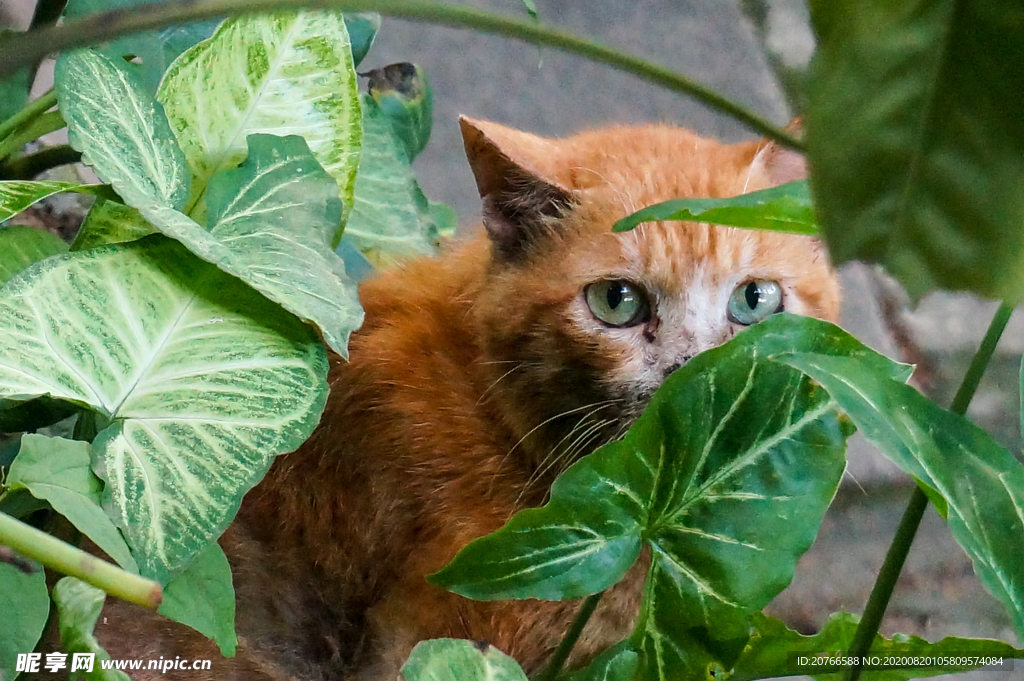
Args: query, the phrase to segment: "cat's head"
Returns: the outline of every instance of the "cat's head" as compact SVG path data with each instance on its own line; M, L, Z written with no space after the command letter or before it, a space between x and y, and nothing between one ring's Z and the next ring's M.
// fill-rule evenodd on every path
M539 463L559 458L557 468L625 430L668 374L700 352L723 343L745 327L781 310L833 320L838 316L839 285L822 246L815 238L681 222L651 222L625 233L612 233L612 225L619 219L649 205L674 198L734 196L800 178L805 170L800 157L771 143L755 142L727 145L669 126L621 127L598 130L563 139L546 139L496 124L462 118L466 150L482 197L484 226L492 244L490 269L475 310L484 340L485 361L493 365L504 416Z

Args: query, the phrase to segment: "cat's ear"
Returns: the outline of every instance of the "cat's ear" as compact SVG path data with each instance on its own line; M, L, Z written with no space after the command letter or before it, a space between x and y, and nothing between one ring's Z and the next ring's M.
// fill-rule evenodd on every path
M483 223L497 253L506 260L515 260L527 251L531 244L549 229L551 223L564 215L575 202L571 191L555 178L556 169L552 164L556 142L489 122L475 120L462 116L460 122L467 156L476 180L483 205Z
M786 148L775 142L766 140L756 153L753 163L755 168L759 168L764 174L771 186L775 186L807 178L807 169L806 162L802 154ZM785 127L785 131L798 138L802 132L802 120L798 118Z

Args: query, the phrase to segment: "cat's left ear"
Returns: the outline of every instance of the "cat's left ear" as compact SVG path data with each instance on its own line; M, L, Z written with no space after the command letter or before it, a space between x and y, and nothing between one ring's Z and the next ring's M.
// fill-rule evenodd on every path
M775 186L798 180L806 179L807 175L806 161L802 154L786 148L774 142L765 140L755 155L753 162L754 168L760 170L768 180L770 186ZM796 137L800 138L802 131L802 120L798 118L785 127L785 131Z
M558 179L558 142L490 122L475 120L462 116L460 121L467 157L474 174L482 201L483 223L498 255L508 261L514 261L527 252L532 244L549 230L552 222L564 216L576 202L570 189Z

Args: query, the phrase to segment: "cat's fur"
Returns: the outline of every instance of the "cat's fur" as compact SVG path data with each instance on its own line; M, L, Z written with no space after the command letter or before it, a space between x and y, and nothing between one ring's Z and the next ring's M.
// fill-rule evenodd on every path
M114 657L213 658L212 672L176 672L183 679L331 679L391 681L417 640L451 636L487 641L515 657L530 674L538 670L563 634L579 604L532 601L486 603L470 601L428 584L424 577L444 566L465 543L502 526L517 509L543 503L552 480L574 459L623 432L667 374L693 355L728 340L742 327L726 318L726 302L737 285L760 278L780 281L786 310L835 320L838 303L837 281L815 239L686 223L651 223L621 235L610 231L615 220L649 204L684 196L731 196L793 179L803 170L798 158L770 144L754 142L728 146L667 126L609 128L561 140L544 139L494 124L463 119L465 146L483 198L485 231L442 257L416 260L365 283L360 290L367 322L351 341L351 361L331 363L331 397L318 430L297 452L279 458L264 481L247 495L236 520L220 541L233 565L238 601L239 655L224 661L202 637L119 602L109 603L96 633ZM639 604L642 564L604 598L574 652L575 665L628 634ZM651 295L651 320L633 327L608 328L588 310L584 286L603 279L629 280ZM137 678L177 678L152 672Z

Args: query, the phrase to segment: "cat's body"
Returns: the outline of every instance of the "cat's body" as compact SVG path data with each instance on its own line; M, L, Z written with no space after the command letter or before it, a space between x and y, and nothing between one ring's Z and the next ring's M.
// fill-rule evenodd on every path
M239 655L223 661L213 645L189 631L121 603L109 603L95 633L114 658L211 658L210 672L177 672L183 680L296 679L391 680L417 640L441 636L485 640L510 654L534 674L554 649L578 607L577 603L470 601L428 584L424 577L444 566L468 541L499 528L519 509L543 503L552 480L573 460L623 432L667 374L696 353L724 342L737 331L735 304L777 305L762 294L778 281L779 308L834 320L838 301L835 279L816 241L799 237L676 223L649 224L625 235L610 232L615 220L648 204L682 196L730 196L791 179L790 155L765 144L722 145L667 127L609 129L555 142L490 124L463 121L467 150L483 196L486 231L441 258L417 260L362 285L366 324L351 340L351 362L332 362L330 399L319 428L299 451L279 458L264 481L249 493L221 543L232 564L238 602ZM638 608L642 564L604 598L573 654L577 664L628 634ZM134 678L178 678L149 671Z

